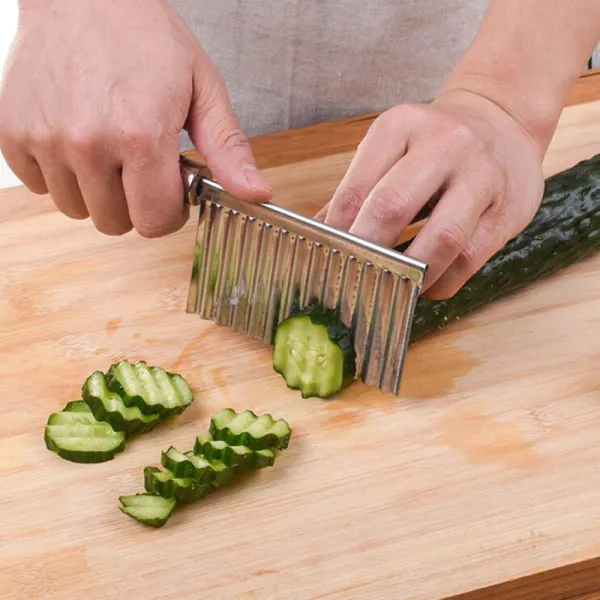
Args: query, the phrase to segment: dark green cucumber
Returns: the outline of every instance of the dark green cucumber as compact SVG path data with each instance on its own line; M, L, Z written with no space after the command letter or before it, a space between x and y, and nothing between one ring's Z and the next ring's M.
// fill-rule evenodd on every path
M96 371L89 376L83 386L82 391L83 400L87 403L96 419L107 422L117 431L122 431L130 435L146 433L155 427L161 419L161 414L144 415L136 406L126 406L119 395L109 391L104 372Z
M230 482L234 475L234 469L228 466L223 462L219 460L209 460L203 456L197 455L193 452L183 453L171 445L168 450L161 453L161 464L177 478L192 478L195 482L210 484L214 486L220 486Z
M158 528L166 524L171 516L176 505L175 499L171 498L163 498L162 496L146 493L141 493L137 494L121 496L119 499L122 505L118 508L124 513L145 525Z
M79 463L98 463L112 460L116 455L124 450L126 443L126 433L115 431L107 422L100 422L95 418L87 404L82 401L74 401L68 403L62 411L51 414L48 419L44 434L45 443L47 448L66 460Z
M506 296L583 259L600 250L600 154L547 178L541 206L529 225L498 252L452 297L443 301L434 301L422 296L417 303L411 334L411 342L415 342L457 318L465 316L500 297Z
M211 418L209 433L212 439L225 442L231 446L246 446L252 450L275 449L284 449L288 447L292 432L288 423L282 419L276 420L269 414L258 416L251 410L245 410L238 414L231 408L222 410Z
M273 369L285 379L288 388L300 390L302 398L313 397L326 398L338 392L352 382L356 374L356 355L350 330L341 320L336 311L325 309L317 303L311 303L305 308L294 311L277 326L274 339Z
M196 482L191 478L177 478L170 470L160 470L158 467L148 466L144 468L144 483L145 489L148 493L158 495L164 498L171 498L183 502L191 502L199 500L205 497L215 491L215 487L209 484Z
M219 460L229 467L239 467L253 470L257 470L274 465L276 457L275 451L271 448L255 451L243 445L237 446L231 446L223 441L214 440L208 435L197 436L193 450L194 454L203 456L209 460Z
M106 376L107 386L110 391L120 396L124 404L129 407L137 407L144 415L158 414L164 417L181 413L193 402L193 394L187 382L181 375L171 373L160 367L150 366L144 361L134 363L124 360L110 366Z

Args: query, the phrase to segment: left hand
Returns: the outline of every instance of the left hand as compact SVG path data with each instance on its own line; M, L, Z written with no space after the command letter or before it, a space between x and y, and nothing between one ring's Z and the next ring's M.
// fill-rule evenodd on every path
M510 114L484 97L465 90L455 90L442 94L430 104L406 104L392 108L377 118L359 147L353 161L330 202L314 218L385 247L393 247L406 227L432 197L438 198L429 219L407 249L406 254L428 263L429 269L424 289L431 299L448 299L499 250L513 237L527 226L539 208L544 188L542 161L544 149Z

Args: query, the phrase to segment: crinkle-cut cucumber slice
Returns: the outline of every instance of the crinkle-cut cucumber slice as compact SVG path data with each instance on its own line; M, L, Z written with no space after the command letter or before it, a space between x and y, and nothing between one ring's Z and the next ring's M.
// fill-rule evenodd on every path
M120 396L108 390L105 374L100 371L96 371L87 378L82 389L82 396L97 420L109 423L115 430L125 432L129 435L142 434L151 430L161 421L161 415L156 414L150 415L145 415L135 406L126 406Z
M171 373L160 367L150 366L144 361L133 363L123 360L110 366L106 376L108 390L119 395L126 406L131 407L136 407L144 414L158 414L165 417L181 413L193 402L193 394L187 382L181 375Z
M247 409L238 414L231 407L220 411L211 418L209 433L214 440L223 441L232 446L246 446L252 450L275 449L284 449L288 446L292 431L288 423L282 419L276 420L269 414L258 416L252 411Z
M164 526L171 516L176 505L176 501L172 498L164 498L155 494L143 493L121 496L119 499L122 505L119 507L121 511L142 524L157 528Z
M296 311L280 323L276 330L274 339L273 362L273 369L282 376L289 388L299 390L303 398L313 397L326 398L332 396L353 381L356 373L356 355L350 330L339 318L334 310L326 310L317 304L312 304L301 310Z
M219 440L213 440L210 436L202 435L196 438L194 446L194 454L203 456L209 460L219 460L229 467L237 467L255 470L273 466L276 458L276 454L275 450L271 448L255 451L243 445L235 446L230 446L226 442Z
M105 462L112 459L126 447L126 433L113 430L109 423L97 421L85 401L69 402L62 411L51 414L48 419L44 434L44 438L47 448L63 458L72 462L85 463L96 463Z

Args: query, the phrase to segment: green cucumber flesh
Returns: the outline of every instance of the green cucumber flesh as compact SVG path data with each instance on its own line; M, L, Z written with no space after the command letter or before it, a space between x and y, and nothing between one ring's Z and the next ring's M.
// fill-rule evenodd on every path
M212 439L223 441L232 446L246 446L252 450L277 449L284 449L288 447L292 432L288 423L282 419L276 420L269 414L258 416L251 410L245 410L238 414L232 409L228 408L220 411L211 418L209 433Z
M216 486L223 485L231 480L233 476L233 469L229 467L219 460L210 460L203 456L195 454L194 452L183 453L172 446L166 451L161 453L161 463L165 468L173 473L175 477L182 478L190 478L199 483L206 483Z
M115 430L125 432L130 435L146 433L155 427L161 419L161 415L156 414L148 415L143 414L136 406L126 406L119 395L109 391L105 374L99 370L89 376L82 389L82 395L97 420L109 423Z
M149 466L144 469L144 484L146 492L153 494L159 495L165 498L172 498L182 502L190 502L202 499L214 491L215 489L211 484L199 483L190 478L177 478L170 470L161 470L156 467Z
M356 372L356 355L350 331L339 318L334 310L326 310L314 303L301 310L295 311L278 325L274 336L273 369L282 376L289 388L299 390L303 398L314 397L327 398L340 391L354 379Z
M44 438L47 448L63 458L72 462L85 463L98 463L112 460L116 455L124 450L126 443L126 433L114 430L108 423L97 421L85 403L81 402L77 406L67 405L63 411L51 414L48 419L44 434ZM86 406L87 412L83 409L82 404Z
M144 493L125 496L121 496L119 499L122 505L119 507L121 511L142 524L154 527L162 527L170 518L176 505L175 499L162 497L157 495Z
M538 211L528 226L498 252L449 299L441 301L435 301L423 296L418 299L411 331L410 342L414 343L458 318L463 317L499 298L506 296L600 251L600 153L550 177L546 181L542 202Z
M149 366L144 360L134 363L124 360L110 366L106 376L108 389L121 397L125 405L129 407L136 407L144 414L159 414L165 416L179 414L189 406L193 400L193 394L187 382L181 375L169 373L161 367Z
M230 446L226 442L212 439L208 436L197 436L194 446L194 453L202 455L208 459L216 459L221 461L229 467L240 467L255 470L273 466L275 462L276 454L274 450L270 448L254 451L246 446Z

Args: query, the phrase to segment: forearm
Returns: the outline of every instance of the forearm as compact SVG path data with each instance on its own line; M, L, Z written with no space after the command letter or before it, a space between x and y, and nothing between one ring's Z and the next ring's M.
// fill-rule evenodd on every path
M594 0L491 0L490 7L479 32L471 47L452 74L441 93L465 89L486 97L512 115L532 135L543 154L551 139L561 112L573 85L600 39L600 1Z

